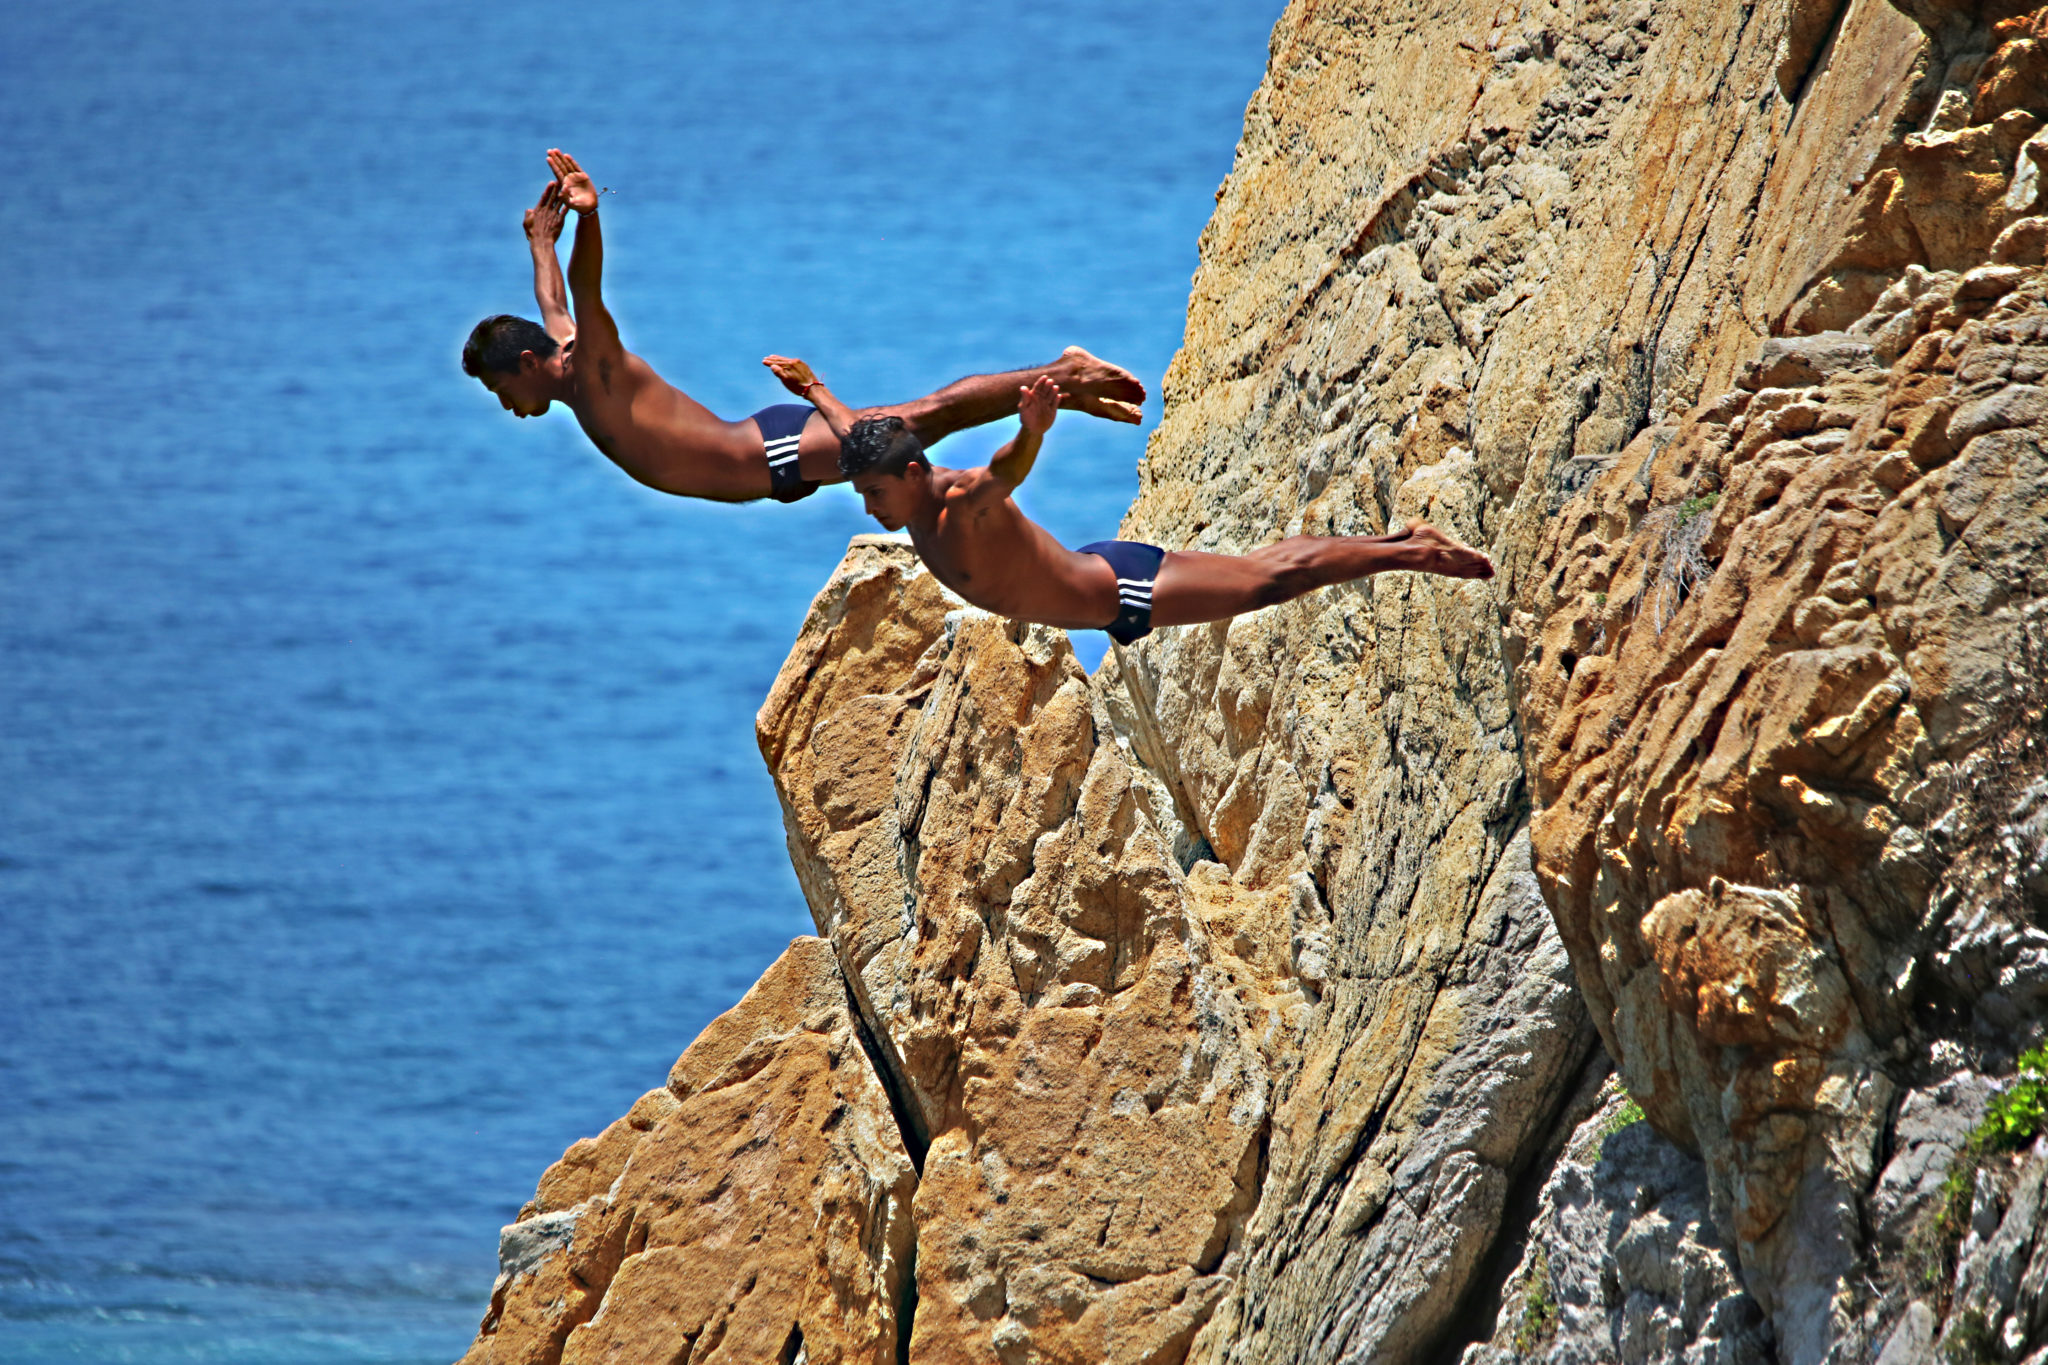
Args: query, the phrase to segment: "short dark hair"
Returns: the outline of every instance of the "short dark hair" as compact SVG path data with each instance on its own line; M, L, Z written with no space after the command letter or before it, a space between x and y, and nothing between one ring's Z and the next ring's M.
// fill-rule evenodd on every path
M467 376L481 378L485 370L495 374L505 374L518 371L521 353L531 351L544 360L558 350L558 342L537 323L519 316L500 314L485 319L474 328L463 348L462 367Z
M841 444L839 464L842 475L849 480L869 471L899 477L912 462L928 464L923 444L899 416L862 418L854 423Z

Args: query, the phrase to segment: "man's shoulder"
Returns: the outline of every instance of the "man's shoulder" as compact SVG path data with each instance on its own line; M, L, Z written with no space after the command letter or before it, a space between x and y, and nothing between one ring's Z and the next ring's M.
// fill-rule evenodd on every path
M934 469L935 480L940 484L940 496L950 502L983 501L993 491L1001 489L1001 481L985 466L962 470Z

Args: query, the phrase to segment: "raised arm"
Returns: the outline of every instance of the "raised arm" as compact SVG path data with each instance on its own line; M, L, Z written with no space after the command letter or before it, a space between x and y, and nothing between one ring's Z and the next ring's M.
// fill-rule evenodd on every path
M1056 382L1049 376L1042 375L1032 384L1021 388L1018 412L1021 428L1019 434L990 460L988 468L1005 497L1024 481L1033 467L1045 433L1053 423L1062 394Z
M567 275L580 349L587 351L594 345L607 350L618 345L616 326L603 303L600 289L603 259L603 245L598 216L598 192L590 178L567 153L551 148L547 155L550 168L555 172L564 204L579 215Z
M551 180L543 190L535 206L524 213L524 227L534 264L534 290L544 329L559 343L568 341L575 333L556 246L563 225L565 207L559 182Z
M827 422L834 434L844 440L854 420L854 413L825 387L805 361L771 354L762 361L790 392L814 405Z

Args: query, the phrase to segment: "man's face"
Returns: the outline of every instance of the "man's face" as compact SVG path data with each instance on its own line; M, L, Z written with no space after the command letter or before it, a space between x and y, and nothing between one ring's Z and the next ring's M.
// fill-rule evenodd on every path
M543 363L531 352L523 352L520 361L520 367L513 372L499 373L486 370L479 377L481 383L497 398L505 409L522 418L541 416L548 411L553 399L544 392Z
M888 531L897 531L909 524L916 508L918 491L922 485L909 475L922 471L922 466L913 464L905 474L893 475L871 471L856 476L851 482L854 489L863 499L864 509Z

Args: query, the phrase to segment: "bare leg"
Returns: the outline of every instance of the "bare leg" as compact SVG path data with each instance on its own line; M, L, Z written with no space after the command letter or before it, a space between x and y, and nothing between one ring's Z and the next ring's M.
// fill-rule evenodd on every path
M1494 573L1490 559L1422 521L1411 521L1402 531L1375 537L1296 537L1237 557L1182 550L1168 553L1157 577L1152 599L1152 621L1157 627L1219 620L1287 601L1323 587L1391 570L1409 570L1462 578L1490 578Z
M1015 415L1022 389L1049 374L1062 390L1061 407L1133 425L1143 420L1140 406L1147 394L1143 384L1126 370L1101 360L1079 347L1068 347L1056 361L1035 368L962 378L921 399L855 411L853 418L892 415L901 417L927 448L957 431ZM806 479L826 483L840 482L838 468L839 440L821 414L813 416L803 431L800 452L802 474Z
M927 447L955 432L1016 414L1020 390L1049 374L1063 391L1060 406L1116 421L1136 423L1143 417L1139 408L1147 393L1141 382L1121 368L1104 362L1079 347L1069 347L1051 364L1011 372L963 378L926 397L906 403L875 408L865 415L899 415Z

